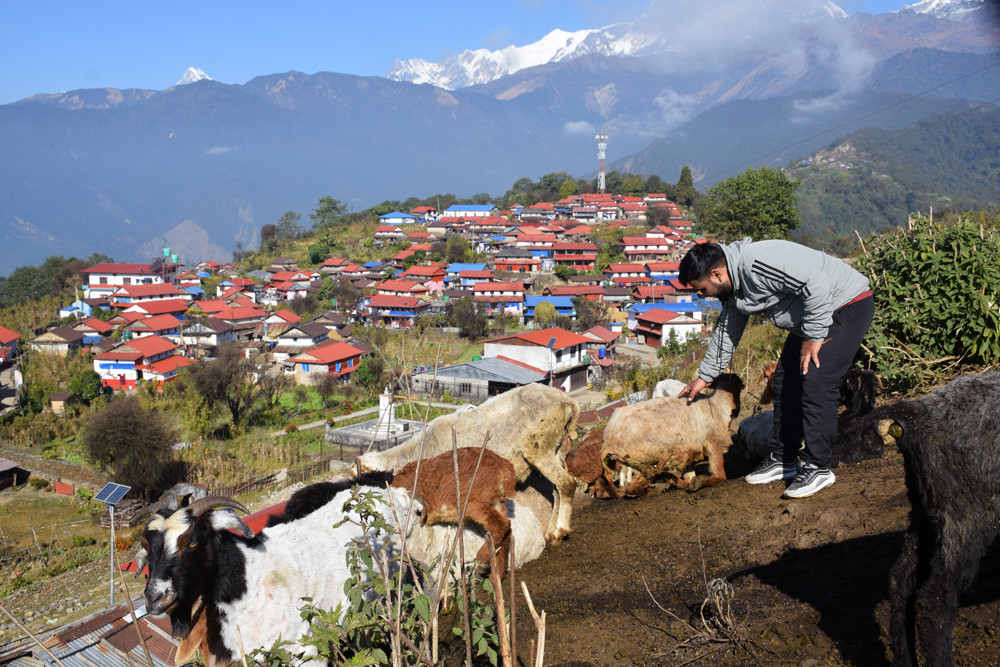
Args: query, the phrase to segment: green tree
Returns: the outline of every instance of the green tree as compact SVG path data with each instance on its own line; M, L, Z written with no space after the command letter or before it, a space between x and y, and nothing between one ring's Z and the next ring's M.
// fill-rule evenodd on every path
M111 471L116 482L131 486L137 495L147 498L152 497L172 484L176 471L171 448L174 441L174 434L160 413L143 408L141 401L135 396L122 396L114 399L87 420L81 434L83 447L91 461L105 470Z
M555 267L553 271L555 276L564 281L568 281L571 276L577 275L577 270L569 266L560 264Z
M545 328L553 325L558 317L558 313L554 305L548 301L541 301L535 306L533 319L535 323L536 327Z
M642 174L630 174L623 179L621 187L623 194L640 197L646 195L646 182Z
M680 206L691 207L694 203L697 196L690 167L683 166L677 185L672 189L672 200Z
M378 391L383 385L384 365L381 359L373 356L367 356L362 358L352 378L355 384L364 388L370 392Z
M782 171L767 166L749 170L714 185L699 202L697 231L700 235L714 237L730 242L748 236L756 240L769 239L787 239L790 232L798 228L801 222L796 205L796 190L799 182L790 181Z
M450 300L446 307L446 314L451 325L459 328L460 336L473 340L480 338L485 334L488 323L488 315L469 297Z
M196 364L188 368L185 374L185 379L195 391L208 401L222 403L229 409L234 425L239 427L250 423L254 404L260 393L256 379L257 369L243 354L241 349L235 342L219 346L217 359L213 362Z
M297 238L302 234L303 230L299 222L301 219L301 214L290 210L282 215L275 227L275 236L278 241L284 241L293 240Z
M468 241L463 236L453 234L448 236L445 256L450 263L460 263L466 260L467 255L471 253L471 247Z
M563 199L574 196L579 194L579 187L576 181L572 179L566 179L562 184L559 189L558 195L560 199Z
M608 307L606 303L585 297L581 296L572 299L576 312L576 322L580 330L586 330L596 326L604 324L607 320Z
M102 384L100 375L92 369L88 368L82 368L73 374L68 384L68 389L87 403L101 394Z
M337 224L347 211L346 204L337 199L328 196L319 199L317 205L309 216L314 230L319 230L331 228Z

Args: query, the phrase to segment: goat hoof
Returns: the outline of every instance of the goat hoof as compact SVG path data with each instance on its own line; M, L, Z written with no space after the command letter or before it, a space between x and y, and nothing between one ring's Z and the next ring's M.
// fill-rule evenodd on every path
M554 531L547 531L545 535L546 541L551 542L557 542L562 540L568 537L570 531L562 528L559 528Z

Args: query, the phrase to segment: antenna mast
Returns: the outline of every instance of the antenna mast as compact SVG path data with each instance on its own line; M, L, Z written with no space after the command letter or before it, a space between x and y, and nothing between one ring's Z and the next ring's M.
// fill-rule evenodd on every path
M598 149L599 167L597 189L599 193L605 193L605 161L608 136L602 131L594 137L598 142Z

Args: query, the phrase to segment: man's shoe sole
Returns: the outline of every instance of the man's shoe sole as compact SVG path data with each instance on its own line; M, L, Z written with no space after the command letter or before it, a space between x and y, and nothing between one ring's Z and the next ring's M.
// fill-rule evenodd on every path
M828 475L824 475L817 480L813 485L807 488L792 491L789 487L783 494L783 497L797 499L809 497L830 486L836 481L835 475L831 471Z

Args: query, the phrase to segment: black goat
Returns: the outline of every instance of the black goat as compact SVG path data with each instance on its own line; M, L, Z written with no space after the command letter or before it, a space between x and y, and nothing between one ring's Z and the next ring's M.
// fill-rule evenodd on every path
M984 553L1000 532L1000 411L1000 371L961 377L921 398L901 402L875 410L862 437L872 442L881 441L874 428L879 419L892 419L889 430L904 458L906 486L912 508L902 552L890 574L891 605L890 640L895 665L950 665L953 632L959 596L974 580Z

